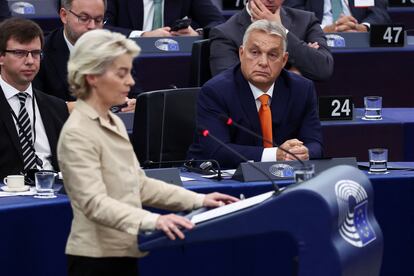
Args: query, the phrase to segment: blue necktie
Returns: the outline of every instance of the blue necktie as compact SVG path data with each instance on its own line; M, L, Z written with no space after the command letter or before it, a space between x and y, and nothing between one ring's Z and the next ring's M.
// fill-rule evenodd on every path
M153 0L154 4L154 11L153 24L152 29L154 30L163 27L163 19L162 14L163 16L162 5L162 0Z
M341 13L343 13L342 1L340 0L333 0L331 1L332 7L332 11L333 21L335 22L339 18Z

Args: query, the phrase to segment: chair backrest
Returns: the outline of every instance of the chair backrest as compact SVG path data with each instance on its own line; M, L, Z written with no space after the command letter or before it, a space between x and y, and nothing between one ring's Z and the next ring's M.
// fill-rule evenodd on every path
M191 64L190 86L196 87L200 87L207 81L212 77L210 69L210 61L209 63L210 55L210 39L205 39L203 40L199 40L194 42L192 47Z
M140 94L137 98L133 130L132 138L132 142L139 161L143 164L147 161L152 161L156 162L180 160L185 159L188 148L193 141L195 126L196 104L199 87L195 88L185 88L162 90L147 92Z

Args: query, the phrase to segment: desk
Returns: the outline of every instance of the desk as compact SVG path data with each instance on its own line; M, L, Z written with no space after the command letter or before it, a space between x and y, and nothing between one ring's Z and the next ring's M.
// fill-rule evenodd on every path
M66 261L64 249L70 226L72 216L69 202L66 196L60 195L57 199L43 200L25 197L0 198L0 238L0 262L2 275L38 275L45 276L66 275ZM248 240L218 241L214 244L205 245L201 244L190 248L174 248L152 252L148 257L141 259L140 264L141 275L166 275L174 274L188 276L235 275L239 276L266 275L274 271L291 271L289 260L296 254L295 242L287 236L283 239L276 240L271 237L253 237ZM414 268L411 263L413 258L414 238L414 172L404 171L393 171L387 175L369 175L375 191L375 213L384 235L384 257L381 275L414 275ZM229 180L220 182L205 180L194 174L186 175L196 177L197 181L184 183L186 188L200 192L221 191L237 196L241 193L250 196L271 190L273 185L265 182L245 183ZM287 247L286 251L276 257L261 250L264 244ZM280 181L281 186L288 185L291 181Z
M367 161L369 148L384 147L389 149L389 161L414 161L414 108L383 108L383 120L379 121L365 121L360 118L363 116L363 109L355 109L355 119L351 121L326 121L322 122L322 128L324 144L324 155L327 157L333 157L356 156L358 161ZM129 133L132 134L134 115L133 113L119 113L119 115L124 122Z
M369 95L377 95L383 97L383 107L410 107L414 106L414 94L412 90L414 75L414 71L410 69L414 60L414 46L410 45L402 48L378 48L356 49L332 49L335 64L333 77L328 81L315 83L318 95L353 95L356 107L363 107L363 97Z

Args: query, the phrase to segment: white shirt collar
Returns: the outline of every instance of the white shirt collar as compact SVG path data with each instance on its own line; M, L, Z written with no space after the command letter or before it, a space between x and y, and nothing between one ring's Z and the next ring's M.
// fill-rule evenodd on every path
M249 82L248 83L255 99L255 100L259 100L258 99L261 95L266 94L270 96L270 100L271 99L273 95L274 83L272 85L267 91L263 91L258 88Z
M68 47L70 53L71 53L74 47L75 46L71 44L71 42L67 39L64 29L63 32L64 39Z
M0 85L2 89L7 100L17 95L17 93L22 92L23 92L18 90L14 87L12 86L2 79L1 74L0 77ZM27 92L31 98L33 94L32 84L30 82L30 84L26 90L24 92Z

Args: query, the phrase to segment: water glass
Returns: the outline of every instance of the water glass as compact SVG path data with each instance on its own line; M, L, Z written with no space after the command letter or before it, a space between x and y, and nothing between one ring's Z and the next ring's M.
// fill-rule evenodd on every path
M52 198L56 197L54 193L53 186L55 178L55 173L53 172L37 172L35 173L35 177L36 195L33 197L40 198Z
M301 182L306 181L314 177L315 173L315 169L314 164L304 164L306 165L301 165L297 167L294 168L294 179L296 183L300 183Z
M365 114L364 119L367 120L381 120L382 118L382 97L378 96L366 96L364 98Z
M372 148L374 149L369 149L369 173L378 174L385 174L388 172L387 171L388 149L382 148Z

